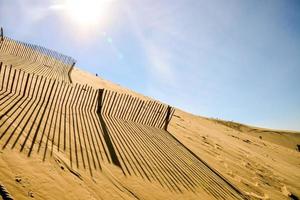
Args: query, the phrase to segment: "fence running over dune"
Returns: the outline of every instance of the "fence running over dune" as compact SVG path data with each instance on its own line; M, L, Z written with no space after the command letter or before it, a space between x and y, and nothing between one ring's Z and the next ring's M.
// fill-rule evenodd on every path
M137 97L132 96L127 94L123 94L112 91L104 90L100 90L99 93L102 100L100 105L102 108L102 115L130 121L145 125L161 128L167 129L167 126L172 117L174 113L175 109L169 106L156 101L148 100L143 100Z
M105 162L110 162L110 156L108 153L107 147L103 141L101 126L96 112L97 102L97 91L85 85L73 85L32 74L29 74L21 70L6 66L2 66L0 76L1 83L0 98L0 139L3 143L3 147L20 148L20 151L26 151L29 157L35 151L39 153L41 152L45 161L48 152L52 155L54 150L65 152L69 158L71 166L75 165L79 168L80 167L88 168L92 174L92 169L101 169L101 160Z
M61 80L63 81L72 82L70 74L73 69L76 62L73 58L64 55L55 51L36 45L25 43L20 41L14 40L5 36L0 38L0 52L9 54L37 64L27 68L26 71L28 72L50 77L51 75L55 79Z
M86 85L71 84L28 73L0 63L0 143L3 149L9 147L26 153L29 157L35 152L42 155L43 160L57 152L61 152L69 159L71 167L88 169L93 177L94 170L101 170L103 163L111 163L119 167L125 176L136 176L150 182L154 182L171 191L178 192L203 190L217 199L242 199L241 194L204 163L189 151L166 130L173 113L174 109L169 106L150 100L144 100L128 95L100 89L96 90Z

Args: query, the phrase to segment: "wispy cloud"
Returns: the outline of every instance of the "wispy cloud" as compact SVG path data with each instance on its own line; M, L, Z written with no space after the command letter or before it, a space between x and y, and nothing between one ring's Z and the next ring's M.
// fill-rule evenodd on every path
M160 40L162 38L156 38L157 34L164 32L166 27L165 24L160 23L158 19L152 21L151 17L145 12L141 20L139 17L140 12L135 12L136 8L132 8L131 6L127 5L127 16L129 17L133 31L138 39L141 46L148 60L147 68L146 69L156 82L163 85L172 85L176 88L177 81L176 68L173 66L175 65L174 60L175 55L171 53L170 49L163 44ZM152 32L153 29L156 32ZM153 13L154 15L158 13Z
M49 5L49 7L48 7L50 10L59 11L66 9L64 4L52 4L54 5Z

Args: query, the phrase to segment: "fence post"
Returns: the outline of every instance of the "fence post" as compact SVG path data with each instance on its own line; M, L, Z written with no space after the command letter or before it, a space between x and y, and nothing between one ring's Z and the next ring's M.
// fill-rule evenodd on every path
M101 115L101 112L103 104L102 105L103 97L104 89L98 89L98 102L97 111L96 111L98 115Z
M71 75L71 71L72 71L76 63L74 61L71 67L68 72L68 77L71 84L72 82Z
M1 41L4 41L3 28L1 26Z
M169 124L170 120L171 109L172 107L168 105L166 118L165 119L165 123L164 130L168 131L167 130L168 124Z
M0 35L1 33L0 38L0 50L1 50L4 42L3 29L1 26L1 31Z

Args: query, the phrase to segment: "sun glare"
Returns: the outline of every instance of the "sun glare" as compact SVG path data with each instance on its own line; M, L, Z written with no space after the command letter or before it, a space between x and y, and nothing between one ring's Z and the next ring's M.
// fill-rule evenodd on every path
M65 0L65 7L68 14L71 18L73 20L78 23L82 25L95 25L99 23L104 17L108 17L108 11L111 1L112 0Z

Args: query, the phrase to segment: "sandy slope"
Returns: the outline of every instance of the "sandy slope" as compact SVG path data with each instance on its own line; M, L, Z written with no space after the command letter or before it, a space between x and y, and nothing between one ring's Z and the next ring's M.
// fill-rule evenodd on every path
M291 193L300 197L300 154L296 150L296 144L300 144L300 133L268 130L241 125L241 126L231 123L226 123L193 115L177 109L168 129L171 134L206 163L218 172L251 199L287 199ZM28 157L26 153L19 153L19 148L5 148L0 151L0 182L15 199L139 199L215 199L212 195L198 188L196 193L186 191L182 193L174 192L164 188L156 182L150 182L135 176L124 176L118 167L103 161L102 171L95 171L92 178L89 171L82 168L71 167L68 155L54 150L52 158L43 162L42 155L34 154ZM97 88L105 88L116 91L126 93L145 99L149 98L95 76L76 69L72 73L72 79L74 83L87 84ZM1 60L8 64L19 65L20 69L31 64L9 55L1 55Z
M285 197L291 192L299 197L300 193L300 154L296 151L296 147L290 144L299 144L300 140L300 134L296 132L275 131L248 127L242 130L238 130L214 120L191 115L182 111L177 110L171 124L170 131L193 151L222 174L230 181L253 198L264 199L289 199ZM258 138L262 135L262 139ZM266 135L263 134L267 131Z

